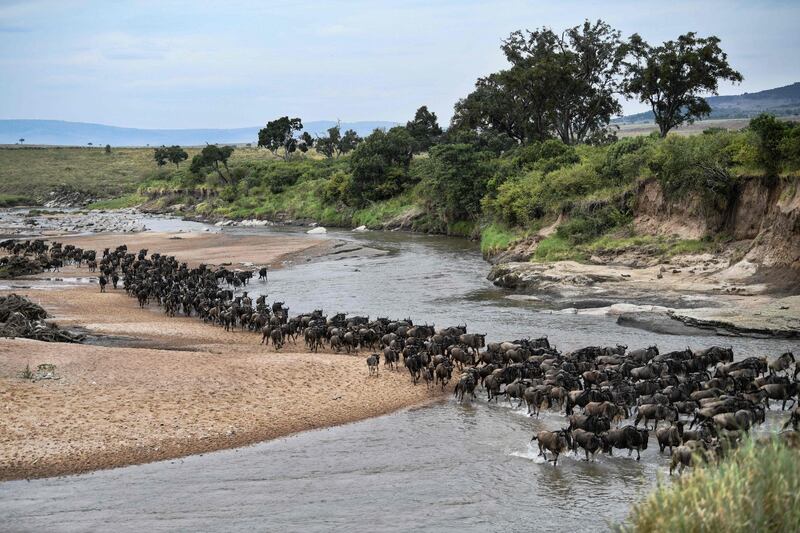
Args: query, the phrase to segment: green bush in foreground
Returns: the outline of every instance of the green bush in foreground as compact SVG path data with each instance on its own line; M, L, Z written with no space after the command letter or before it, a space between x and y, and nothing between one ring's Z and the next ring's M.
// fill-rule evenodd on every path
M642 503L634 507L628 523L621 530L648 532L733 532L800 531L800 453L776 439L767 444L748 442L717 466L698 468L669 484L662 484Z

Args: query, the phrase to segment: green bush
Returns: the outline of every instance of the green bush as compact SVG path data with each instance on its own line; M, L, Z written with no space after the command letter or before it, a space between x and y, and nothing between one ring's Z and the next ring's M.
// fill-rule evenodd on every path
M717 466L713 464L697 468L670 484L660 483L658 487L646 500L635 506L627 523L621 526L623 530L647 532L723 532L800 531L800 453L774 438L767 444L748 442Z
M660 181L667 196L680 197L690 192L699 192L711 208L720 209L725 207L736 188L738 178L732 171L735 162L734 157L738 147L734 141L737 134L724 132L690 137L671 135L658 144L650 166Z
M599 237L610 230L629 224L633 220L630 210L621 209L612 205L602 205L597 207L585 208L574 211L569 219L558 226L557 235L573 245L587 243Z

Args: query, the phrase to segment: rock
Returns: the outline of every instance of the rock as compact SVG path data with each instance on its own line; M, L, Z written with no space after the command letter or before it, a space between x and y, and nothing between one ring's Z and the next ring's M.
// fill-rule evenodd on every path
M325 228L321 226L317 226L319 227L315 227L312 229L307 231L306 233L309 234L326 234L327 232L326 228Z
M353 229L352 231L355 232L365 232L369 231L367 227L364 225L362 225L358 227Z

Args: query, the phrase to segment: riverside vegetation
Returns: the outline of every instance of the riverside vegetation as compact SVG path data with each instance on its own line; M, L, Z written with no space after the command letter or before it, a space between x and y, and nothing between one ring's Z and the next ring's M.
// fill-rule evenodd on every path
M754 118L745 130L733 132L713 128L691 137L669 135L673 129L709 115L711 109L702 94L717 93L719 81L742 81L742 75L730 66L717 38L688 33L654 47L635 34L626 39L603 21L587 22L559 33L547 28L510 34L501 47L508 61L507 68L476 80L475 90L455 104L453 119L446 131L424 105L406 125L374 132L363 139L336 126L317 138L304 131L301 118L282 117L268 122L250 146L173 147L151 149L97 148L19 148L0 150L4 178L0 186L6 205L32 200L43 202L54 188L75 189L102 200L92 207L108 209L144 204L148 208L210 218L301 220L336 226L390 227L479 238L487 256L558 222L533 251L533 260L586 259L596 251L635 245L663 255L711 248L726 235L705 235L703 240L684 242L634 231L634 194L642 180L656 179L668 198L700 197L702 210L723 214L732 205L742 179L786 180L795 188L800 164L800 127L767 114ZM620 96L636 99L650 106L659 130L651 135L618 139L612 118L621 113Z

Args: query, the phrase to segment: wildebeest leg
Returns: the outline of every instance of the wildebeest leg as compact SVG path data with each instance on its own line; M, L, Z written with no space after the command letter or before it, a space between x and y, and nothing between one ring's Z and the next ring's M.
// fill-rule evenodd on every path
M640 461L640 449L637 445L636 452L637 450L637 459L635 460Z
M558 460L559 454L558 452L554 452L555 454L555 458L553 462L555 467L557 466L557 462Z

